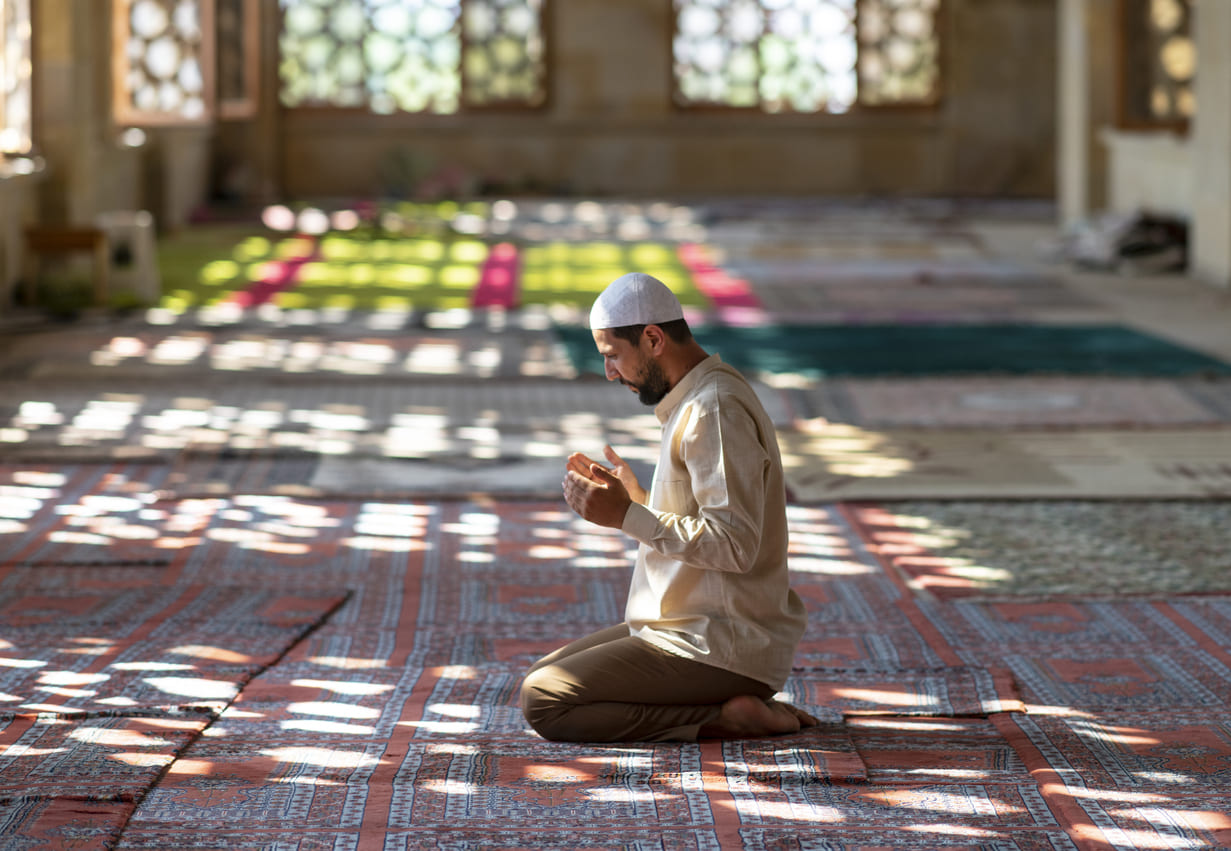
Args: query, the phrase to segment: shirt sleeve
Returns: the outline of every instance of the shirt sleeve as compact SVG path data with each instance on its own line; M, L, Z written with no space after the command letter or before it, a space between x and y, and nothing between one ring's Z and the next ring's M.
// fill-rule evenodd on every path
M753 568L760 545L768 454L752 414L732 399L728 404L699 411L682 427L678 452L689 479L685 482L654 481L654 488L686 488L692 496L669 494L653 501L662 508L631 504L623 523L623 531L661 555L699 568L741 573ZM681 511L679 502L695 503L695 510Z

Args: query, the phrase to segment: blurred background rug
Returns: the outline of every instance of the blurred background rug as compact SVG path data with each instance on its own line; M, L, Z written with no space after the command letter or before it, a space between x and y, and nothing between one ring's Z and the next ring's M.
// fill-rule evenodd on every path
M707 351L719 353L727 363L749 373L788 373L813 378L831 376L990 374L1080 374L1158 376L1199 374L1231 375L1231 364L1139 331L1118 325L952 324L890 325L771 325L755 327L696 326L693 333ZM602 365L589 330L560 325L556 330L577 371L602 374Z

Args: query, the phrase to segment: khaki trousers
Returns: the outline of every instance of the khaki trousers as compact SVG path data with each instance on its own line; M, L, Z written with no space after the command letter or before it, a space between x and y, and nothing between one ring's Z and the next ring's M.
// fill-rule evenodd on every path
M700 727L715 720L724 701L745 694L768 700L775 690L762 682L709 665L673 655L629 634L628 625L622 623L577 640L533 664L521 688L522 710L529 724L546 739L575 742L696 741Z

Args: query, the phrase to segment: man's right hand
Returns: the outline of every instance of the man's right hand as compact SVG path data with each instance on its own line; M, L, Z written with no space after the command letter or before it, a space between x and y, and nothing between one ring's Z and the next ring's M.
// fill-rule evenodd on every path
M605 445L604 450L604 455L611 464L611 471L619 480L623 484L631 499L640 504L645 504L649 494L640 486L636 476L628 465L614 450L610 445ZM594 480L590 466L596 463L582 453L574 453L568 459L567 468L586 478Z

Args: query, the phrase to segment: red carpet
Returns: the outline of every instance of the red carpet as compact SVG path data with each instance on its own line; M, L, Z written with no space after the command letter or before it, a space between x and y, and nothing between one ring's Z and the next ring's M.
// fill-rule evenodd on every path
M570 638L620 618L630 550L624 537L583 524L556 502L313 503L284 497L219 499L197 506L191 540L160 568L10 566L0 571L0 694L0 820L5 836L66 848L639 848L756 849L1224 847L1231 843L1227 789L1230 773L1231 611L1224 597L1116 601L945 601L913 594L851 510L792 508L794 580L812 615L786 694L823 718L819 729L770 740L684 745L575 746L545 742L526 729L516 704L520 678L530 660ZM165 507L160 533L182 535L186 504ZM8 557L71 555L25 543Z

